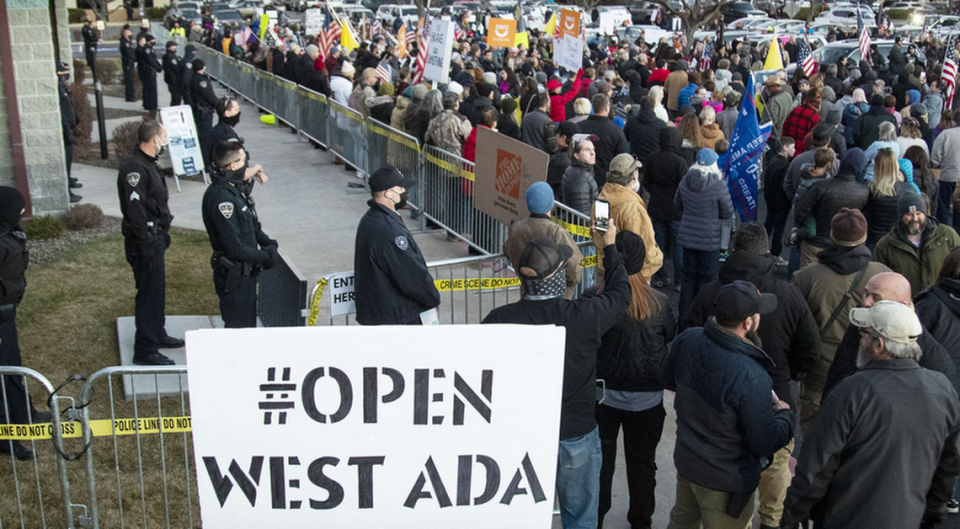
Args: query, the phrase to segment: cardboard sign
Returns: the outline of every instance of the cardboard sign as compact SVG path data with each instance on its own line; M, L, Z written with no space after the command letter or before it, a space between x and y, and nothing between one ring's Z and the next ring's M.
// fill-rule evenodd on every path
M478 127L475 175L475 207L505 225L529 217L529 212L526 206L525 192L533 183L546 180L549 157L545 152L483 127Z
M160 108L160 119L167 132L169 143L168 150L174 173L178 175L192 175L200 173L204 166L204 162L200 145L193 118L191 107L187 105Z
M558 29L560 35L563 36L580 37L580 31L581 15L579 11L564 8L561 11Z
M428 80L434 81L445 84L449 81L449 74L450 62L453 50L454 36L454 23L448 20L434 19L430 25L427 54L423 77Z
M323 10L318 8L313 8L305 10L304 17L305 30L307 35L318 35L323 29L325 19Z
M511 47L515 46L516 25L516 20L493 18L491 17L488 22L487 45L495 47Z
M516 527L548 529L552 522L562 388L565 328L552 326L462 325L454 326L359 326L201 330L187 333L187 353L194 448L203 528L280 527L287 529L326 527L373 527L462 528Z
M356 313L355 296L354 298L355 286L355 276L353 271L334 275L328 278L330 306L330 316L332 317Z
M616 35L617 20L613 13L605 11L600 13L599 20L599 29L602 34L607 35Z
M555 64L572 72L577 72L582 66L583 60L584 42L578 37L570 37L566 36L555 42Z
M529 36L528 32L517 32L515 35L515 46L518 47L522 46L525 48L529 49Z

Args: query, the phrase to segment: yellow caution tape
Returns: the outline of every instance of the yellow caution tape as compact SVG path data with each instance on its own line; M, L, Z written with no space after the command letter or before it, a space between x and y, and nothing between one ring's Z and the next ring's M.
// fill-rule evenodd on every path
M300 93L305 96L317 101L326 102L326 97L322 94L318 94L312 91L304 90L300 91Z
M465 169L456 167L454 164L447 162L429 154L425 154L426 159L432 163L450 172L455 173L459 172L460 176L473 182L475 179L474 173Z
M146 434L171 433L192 432L192 420L190 416L181 417L166 417L160 418L154 417L134 419L104 419L90 421L90 428L93 436L102 436ZM0 441L13 440L25 441L51 439L53 431L53 423L29 424L6 424L0 425ZM63 422L61 426L62 438L82 438L82 429L79 422Z
M409 138L376 126L367 121L367 126L371 131L384 136L394 141L417 151L420 152L420 149L417 143Z
M588 238L591 236L589 227L581 226L576 225L568 223L553 216L552 220L556 223L562 227L567 231L572 234Z
M444 292L448 291L489 290L514 287L520 286L520 282L519 278L514 277L510 278L478 278L464 279L442 280L435 280L434 282L438 291Z
M590 255L592 256L587 256L582 259L580 263L582 268L587 268L592 267L597 265L598 259L597 255Z
M327 278L321 278L316 284L313 295L311 299L311 306L309 316L307 322L307 326L315 326L319 313L319 304L321 300L324 289L328 282Z

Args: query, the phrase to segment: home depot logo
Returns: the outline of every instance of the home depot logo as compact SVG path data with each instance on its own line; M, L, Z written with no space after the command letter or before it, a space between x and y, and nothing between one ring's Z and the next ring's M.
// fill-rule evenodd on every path
M521 177L522 158L498 148L497 152L496 191L518 200L519 196Z

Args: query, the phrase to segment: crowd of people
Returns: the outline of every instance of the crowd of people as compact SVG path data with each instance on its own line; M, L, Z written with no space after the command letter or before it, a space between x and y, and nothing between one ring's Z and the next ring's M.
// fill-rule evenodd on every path
M943 90L944 42L927 34L907 44L899 36L888 58L875 47L859 62L840 59L809 76L800 67L766 76L756 97L745 89L771 44L724 40L721 21L715 37L687 46L679 39L590 42L576 72L554 65L549 34L530 31L529 46L487 47L481 32L464 31L453 47L448 84L430 86L416 72L416 44L398 43L394 29L364 32L357 47L321 49L322 39L280 27L276 47L265 46L241 27L188 29L187 55L178 59L173 41L160 67L145 31L132 58L149 74L163 70L174 101L192 104L207 166L221 176L204 201L204 219L216 250L213 261L222 312L236 326L251 325L252 276L276 261L276 242L263 234L249 195L252 179L266 180L233 130L241 115L236 101L216 98L202 60L191 57L192 46L208 44L322 94L370 118L473 162L479 126L540 149L551 157L545 180L524 190L530 218L514 224L503 250L520 278L522 301L492 310L484 323L556 324L567 328L556 491L565 528L600 528L609 509L619 431L623 429L631 527L650 527L655 507L656 453L664 422L663 390L675 391L677 491L669 528L746 528L758 510L762 527L795 527L811 518L821 527L932 527L960 507L954 498L960 419L957 330L960 316L960 189L960 116ZM441 301L418 247L398 215L415 181L389 166L370 169L370 210L360 224L356 244L357 321L370 324L426 324ZM149 169L167 139L162 126L149 120L141 129L140 148L119 173L120 202L141 216L125 218L128 258L138 283L137 342L140 363L170 363L156 349L169 345L162 323L162 254L169 242L165 183ZM746 212L733 201L723 165L737 121L752 98L770 131L759 175L766 215L761 222L740 223ZM573 300L582 271L574 239L550 220L555 200L594 218L597 199L610 204L609 227L590 231L598 254L598 285ZM797 36L782 42L783 57L797 57ZM144 85L144 109L156 110L156 93ZM154 288L161 288L159 308L146 302Z

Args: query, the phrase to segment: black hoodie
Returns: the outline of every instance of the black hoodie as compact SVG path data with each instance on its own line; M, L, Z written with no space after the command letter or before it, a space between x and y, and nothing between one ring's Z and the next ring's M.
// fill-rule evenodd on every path
M648 214L652 220L663 221L680 221L681 213L673 205L678 186L689 168L689 164L680 154L682 135L678 129L673 127L665 127L659 131L659 144L660 150L651 154L644 163L643 171L645 175L642 180L643 186L650 194L650 199L648 205Z
M690 327L704 326L709 317L714 315L714 302L721 287L736 280L748 281L756 286L761 292L774 294L777 299L777 310L761 317L758 333L762 344L762 348L776 365L766 367L774 383L774 388L779 398L789 403L792 409L797 409L790 390L790 380L799 380L817 364L819 357L819 330L810 309L799 290L784 280L775 278L776 265L769 256L758 256L745 251L734 251L720 267L719 280L703 285L680 323L678 333Z
M0 305L17 304L22 298L26 286L25 273L28 263L28 256L25 236L20 229L21 210L25 207L25 199L20 191L12 187L0 187Z
M644 106L636 116L630 118L626 123L624 129L624 134L630 145L629 152L645 165L650 155L658 150L659 144L660 131L668 127L666 123L656 116L652 107Z

